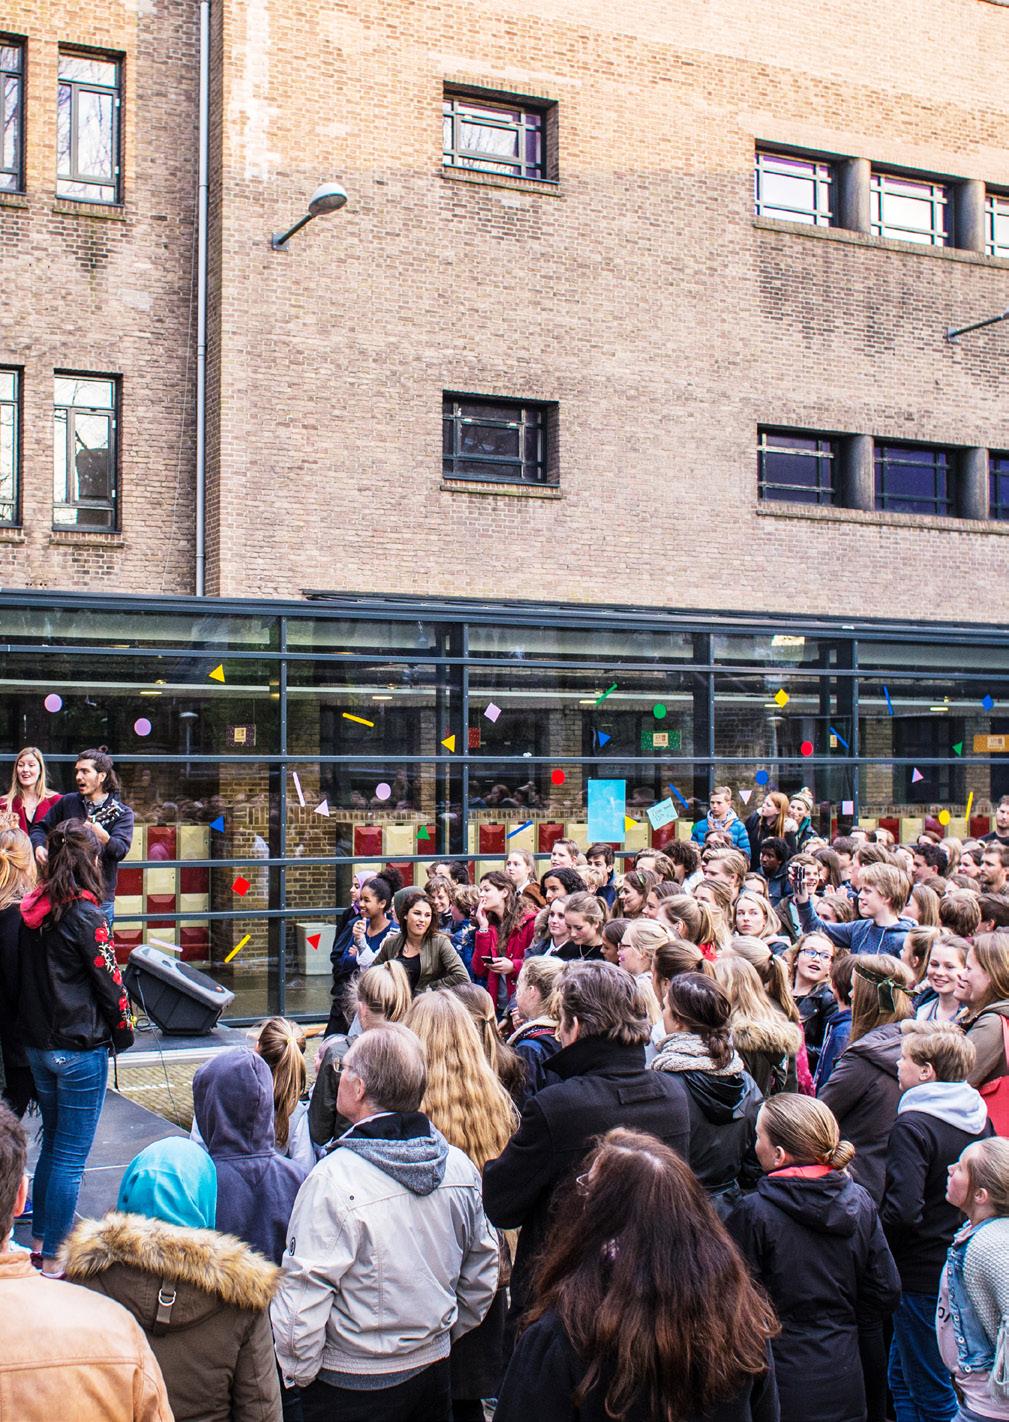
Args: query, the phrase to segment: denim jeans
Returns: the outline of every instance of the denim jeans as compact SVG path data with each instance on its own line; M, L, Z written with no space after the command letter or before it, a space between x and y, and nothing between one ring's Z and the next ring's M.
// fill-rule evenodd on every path
M108 1050L102 1047L84 1051L64 1050L43 1050L27 1047L26 1052L35 1082L42 1118L42 1147L35 1172L32 1189L34 1213L33 1235L42 1239L42 1255L49 1260L55 1257L72 1226L83 1173L94 1138L106 1091L108 1071Z
M904 1292L893 1318L893 1337L889 1360L888 1377L897 1422L952 1422L958 1411L958 1404L949 1373L940 1356L935 1327L937 1296Z
M432 1365L405 1383L394 1384L394 1373L388 1378L394 1385L378 1390L351 1390L332 1386L317 1380L302 1391L304 1422L450 1422L452 1414L450 1367L447 1358Z
M102 902L99 906L101 912L106 919L111 930L114 920L114 898Z

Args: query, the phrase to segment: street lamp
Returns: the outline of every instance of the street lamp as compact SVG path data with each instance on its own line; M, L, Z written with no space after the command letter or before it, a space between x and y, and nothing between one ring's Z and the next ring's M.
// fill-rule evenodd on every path
M308 212L284 233L274 233L271 238L271 246L274 251L285 251L288 240L314 218L320 215L338 210L346 204L348 196L344 188L338 183L332 182L320 185L311 196L308 205Z
M951 342L956 340L960 335L998 323L1009 318L1009 307L1002 312L996 315L960 328L948 328L946 332L946 339Z

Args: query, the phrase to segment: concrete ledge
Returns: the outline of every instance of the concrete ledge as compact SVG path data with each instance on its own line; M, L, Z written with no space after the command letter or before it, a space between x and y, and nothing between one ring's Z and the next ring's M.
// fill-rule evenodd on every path
M952 517L942 517L895 513L887 511L869 511L839 507L782 503L759 503L754 510L759 517L779 518L836 523L860 524L865 526L937 531L949 534L1009 536L1009 522Z
M909 254L990 267L999 270L1009 270L1009 259L956 247L940 247L897 240L837 227L818 227L806 224L755 216L751 222L756 230L786 234L901 254Z
M534 486L526 486L517 484L469 483L464 480L458 481L445 480L440 485L442 492L483 496L500 496L554 500L564 498L563 492L558 488L545 488Z
M520 178L481 170L456 167L445 165L439 170L442 178L451 181L487 186L556 197L564 196L559 180Z

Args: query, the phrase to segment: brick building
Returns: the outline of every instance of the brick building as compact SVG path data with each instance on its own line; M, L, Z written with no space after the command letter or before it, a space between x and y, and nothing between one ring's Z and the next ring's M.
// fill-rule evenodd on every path
M223 602L195 600L201 8L197 0L107 0L82 11L59 0L12 0L0 34L4 135L0 172L0 579L4 592L6 749L31 741L69 762L82 742L113 745L152 829L177 814L177 834L141 838L121 922L171 938L188 924L190 957L222 960L249 921L257 935L237 963L267 965L270 1002L283 1004L307 920L331 920L365 851L423 865L422 825L439 851L498 853L499 830L543 852L542 824L584 825L586 780L607 773L627 781L629 806L645 807L671 784L702 799L713 779L749 788L762 765L785 789L811 784L827 822L862 814L947 812L957 825L1003 791L1009 671L1000 576L1009 524L1008 321L947 341L946 331L1004 311L1009 293L1009 106L1004 79L1009 7L994 0L759 6L647 0L623 11L591 2L336 5L213 0L209 8L205 591ZM347 205L271 248L326 180L346 188ZM206 830L211 808L230 807L226 834ZM230 884L244 866L252 888L239 906ZM40 709L54 687L64 703L57 718ZM304 605L306 590L348 595ZM132 729L150 711L150 739Z

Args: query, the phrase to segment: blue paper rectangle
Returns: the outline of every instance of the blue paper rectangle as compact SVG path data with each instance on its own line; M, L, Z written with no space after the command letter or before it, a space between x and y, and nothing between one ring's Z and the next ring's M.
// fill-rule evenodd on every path
M658 829L678 819L678 813L670 796L648 808L646 814L653 829Z
M588 836L591 843L597 841L622 843L625 837L626 791L626 781L613 779L588 779L587 784Z

